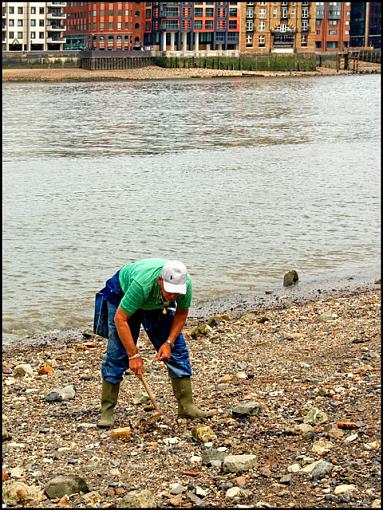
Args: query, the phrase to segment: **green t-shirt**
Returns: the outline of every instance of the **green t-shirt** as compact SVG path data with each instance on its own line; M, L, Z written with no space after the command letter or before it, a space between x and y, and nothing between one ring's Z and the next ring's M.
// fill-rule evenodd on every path
M125 294L120 303L121 308L126 314L132 315L138 309L148 310L159 309L169 305L169 302L163 302L158 282L158 278L167 259L143 259L126 265L121 268L119 275L120 286ZM187 274L186 284L187 284L186 294L178 296L176 300L178 308L186 309L190 307L192 298L192 284L191 277Z

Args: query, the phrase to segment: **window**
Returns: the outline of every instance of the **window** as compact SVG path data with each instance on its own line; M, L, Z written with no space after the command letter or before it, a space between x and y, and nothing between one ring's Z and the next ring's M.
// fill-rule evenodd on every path
M30 35L31 39L35 39L36 37L36 32L31 32Z
M113 29L113 22L108 22L108 29Z
M336 48L338 47L338 43L335 41L328 41L327 44L327 48Z
M195 8L195 17L203 17L203 12L202 8Z
M31 7L31 11L30 9L31 14L36 14L36 7Z
M18 7L17 11L19 15L20 14L23 14L23 7Z
M36 20L32 19L31 22L31 26L34 27L36 26Z
M45 13L44 7L40 7L39 10L39 14L44 14L44 11Z
M44 39L44 32L39 32L39 37L40 39Z
M273 15L273 17L277 17L278 13L278 9L276 8L274 8L272 13Z
M23 37L23 32L17 32L17 37L20 39L24 38Z
M104 16L104 9L101 9L100 12L100 16Z
M109 37L108 35L108 45L110 45L114 43L114 37L110 35Z
M202 20L195 20L194 27L196 29L202 29Z
M129 23L127 22L125 22L125 29L128 29L129 27Z
M302 20L302 24L301 28L302 32L304 29L304 31L308 30L308 21L306 20Z
M329 30L329 35L336 35L337 34L337 30Z
M286 32L287 30L287 24L283 23L281 23L280 27L280 31L282 32Z
M9 14L14 14L15 10L14 12L14 7L9 7Z
M100 22L99 27L100 29L104 29L104 22Z
M337 20L329 20L328 23L329 25L336 26L337 24Z
M100 36L99 38L99 42L100 44L104 44L104 39L105 41L104 36Z
M206 20L205 23L205 29L212 30L213 28L213 21L211 20Z
M97 13L97 11L95 10L92 11L92 16L95 17L96 17Z
M118 17L119 16L122 16L122 11L120 8L117 12Z
M261 31L265 30L266 26L266 22L264 21L260 21L259 24L259 30Z
M301 41L301 46L307 46L307 36L306 34L302 34Z
M122 29L122 24L123 23L119 22L117 24L117 29Z
M13 19L9 19L8 21L8 25L13 27L14 25L14 20Z
M146 9L146 12L145 17L147 18L151 18L151 9Z
M349 30L345 30L344 33L347 35L349 35Z
M129 11L127 8L125 11L125 16L128 17L129 15ZM151 17L150 13L148 16L147 14L147 17Z
M13 39L14 37L14 32L12 31L13 32L9 32L9 39Z
M96 30L96 23L92 23L92 29L95 30Z
M135 29L138 30L140 29L140 24L138 23L135 24Z
M113 16L113 9L111 9L108 11L109 15L109 16Z
M237 17L237 8L229 8L229 16L232 17Z
M23 25L23 20L19 20L21 19L17 20L17 25L18 27L22 27Z
M237 28L237 21L235 20L229 20L229 30L236 30Z
M266 9L262 8L264 9L260 9L259 12L259 17L262 18L266 18Z
M135 17L140 17L140 13L141 15L140 11L135 11Z
M212 8L206 8L205 12L205 16L208 17L214 17L214 9Z
M44 27L44 20L42 19L39 20L39 25L40 27Z
M249 31L253 31L254 27L254 23L253 20L246 20L246 30Z
M264 47L265 45L265 36L261 35L259 37L258 46L260 47Z
M248 46L252 46L253 42L253 34L247 34L246 37L246 45Z

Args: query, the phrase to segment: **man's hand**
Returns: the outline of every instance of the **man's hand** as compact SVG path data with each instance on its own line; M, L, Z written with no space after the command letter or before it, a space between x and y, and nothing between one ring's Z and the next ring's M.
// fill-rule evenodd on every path
M143 361L142 357L139 356L139 357L129 360L129 367L134 373L138 378L141 378L143 374Z
M156 354L155 359L159 361L165 361L169 359L171 355L171 348L169 344L165 342L166 343L163 343Z

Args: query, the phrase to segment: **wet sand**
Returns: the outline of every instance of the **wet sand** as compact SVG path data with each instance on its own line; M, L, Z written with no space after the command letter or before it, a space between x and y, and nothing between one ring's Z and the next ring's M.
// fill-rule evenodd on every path
M321 76L343 74L350 74L350 71L338 71L328 68L319 68L315 71L283 71L278 72L274 71L247 71L225 70L190 68L191 69L164 68L153 66L123 70L109 70L91 71L84 69L76 68L26 69L3 69L3 82L48 82L73 81L77 82L86 81L149 80L194 79L231 77L288 77Z

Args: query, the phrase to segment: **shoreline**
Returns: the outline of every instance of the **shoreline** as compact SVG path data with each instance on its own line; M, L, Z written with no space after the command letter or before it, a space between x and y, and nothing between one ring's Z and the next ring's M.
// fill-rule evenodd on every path
M162 68L155 65L146 67L122 70L104 70L92 71L79 68L65 68L61 69L55 68L41 68L37 69L29 68L7 68L2 71L3 82L57 82L70 81L74 82L101 81L122 81L155 80L192 79L229 78L238 78L261 77L267 78L274 77L304 77L323 76L346 75L353 74L352 71L347 71L321 67L314 71L255 71L225 70L194 68ZM375 72L380 73L380 65L375 64L373 68Z
M100 412L100 366L106 347L106 339L84 337L62 349L53 343L40 349L15 350L3 356L3 491L14 492L16 498L6 506L38 507L37 501L18 501L25 492L17 491L17 483L34 491L44 508L122 508L133 507L124 500L132 490L149 490L159 508L202 506L208 508L258 507L303 508L381 508L380 419L380 287L346 297L322 299L309 303L248 313L239 319L221 320L196 336L186 332L193 370L193 391L196 404L205 410L216 409L217 414L203 422L214 434L209 444L193 440L192 429L201 422L177 418L177 406L165 368L153 359L153 347L144 335L140 336L139 347L145 361L145 374L163 414L158 422L148 422L150 411L138 380L128 371L124 377L116 410L116 427L130 427L130 439L113 439L110 432L96 428ZM80 476L88 486L85 494L73 490L64 497L47 496L43 488L60 473ZM211 464L209 455L219 450L228 455L252 455L257 462L243 471L226 472L220 463ZM46 396L70 384L75 394L70 400L51 401ZM234 409L247 404L259 406L254 415L235 415ZM20 375L21 365L30 370L25 377ZM174 485L183 487L176 496Z
M380 273L374 271L357 277L351 276L345 277L320 279L306 283L299 282L291 287L282 287L266 292L243 292L201 302L191 307L185 329L186 333L192 326L208 321L209 317L219 315L228 315L231 321L238 320L241 316L251 313L263 313L269 311L275 311L295 306L302 307L306 305L340 298L353 297L381 289ZM10 353L25 350L40 351L47 347L52 348L59 348L83 341L85 337L93 337L92 323L90 322L80 327L52 330L41 333L32 334L2 343L2 353Z

